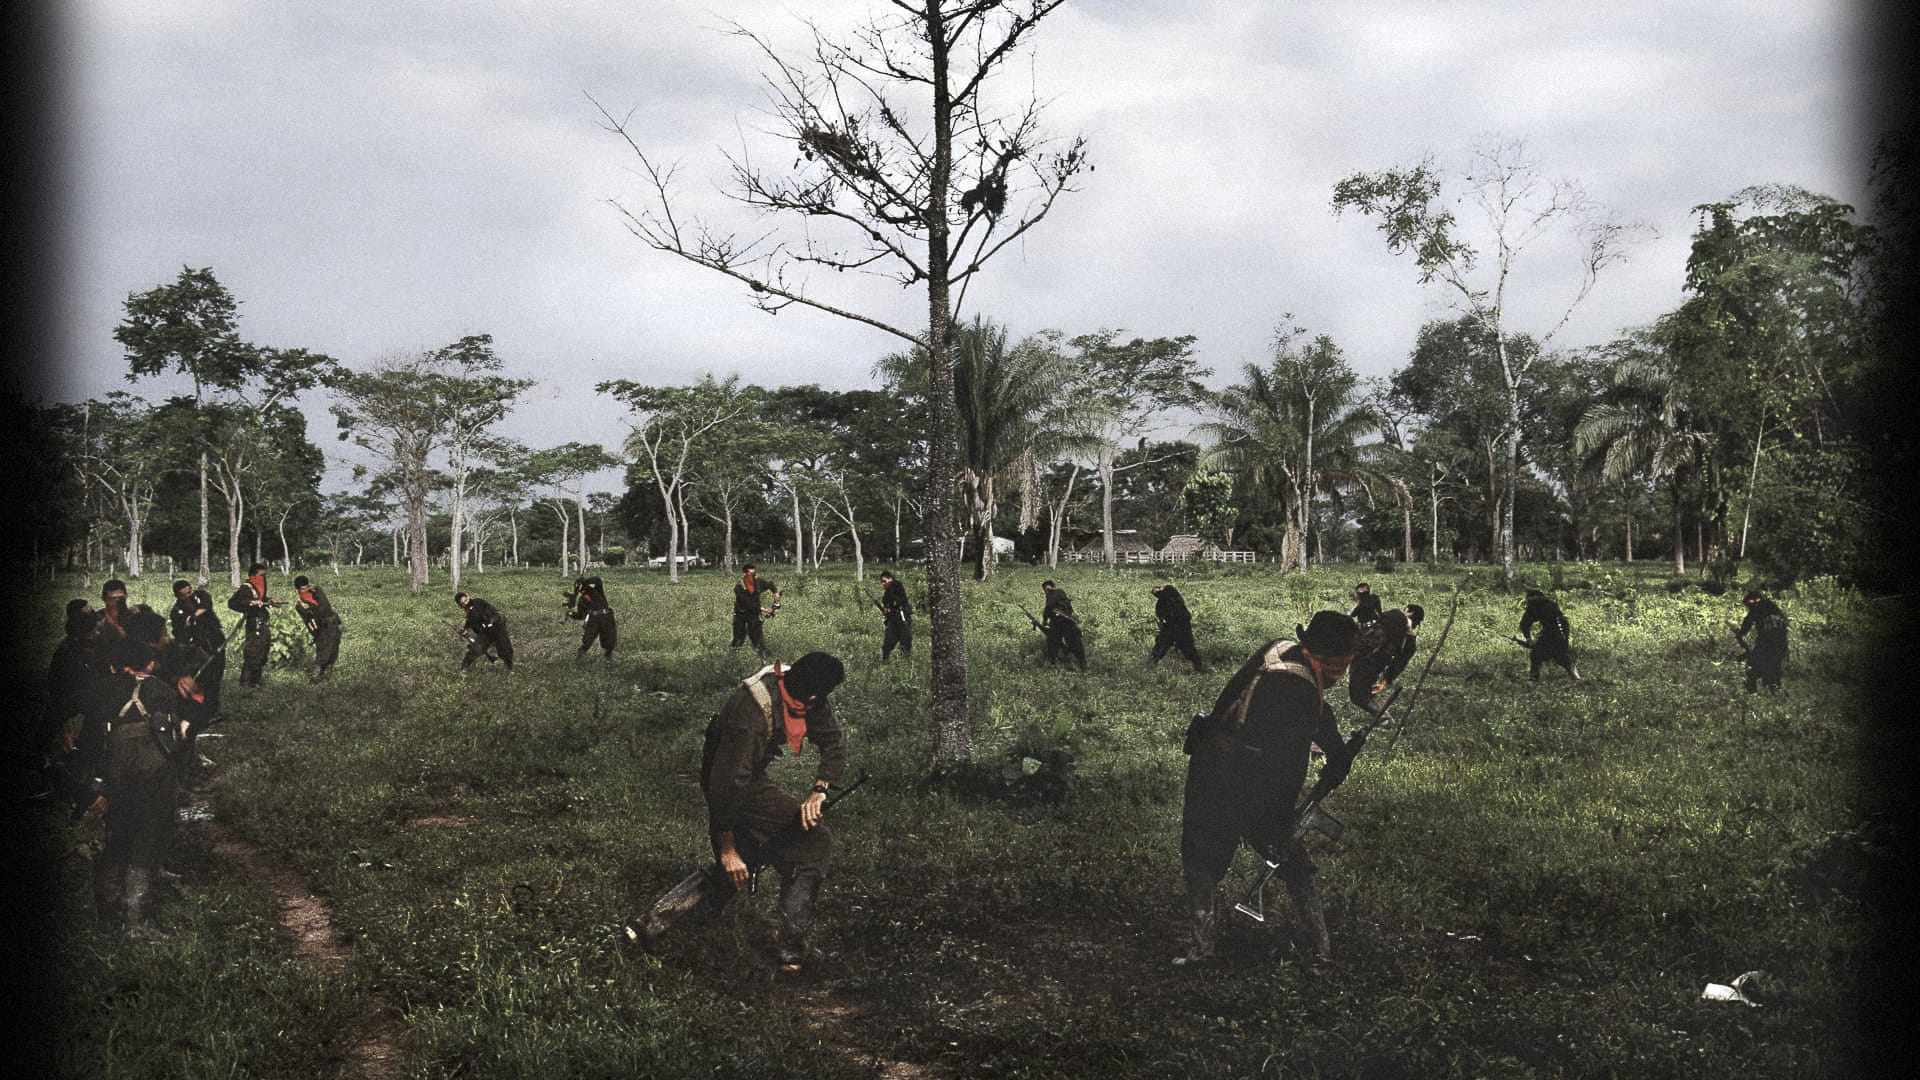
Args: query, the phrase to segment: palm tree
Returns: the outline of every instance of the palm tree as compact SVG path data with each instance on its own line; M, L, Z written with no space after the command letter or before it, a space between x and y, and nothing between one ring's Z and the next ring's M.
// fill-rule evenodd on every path
M1665 354L1635 347L1615 365L1607 399L1588 408L1574 429L1574 448L1603 479L1611 482L1642 473L1667 483L1672 502L1675 573L1685 572L1684 516L1687 500L1687 482L1707 459L1712 435L1697 425L1676 367Z
M1333 343L1323 335L1302 351L1291 345L1291 335L1283 331L1270 367L1248 364L1243 368L1243 383L1228 388L1216 400L1217 421L1199 425L1195 434L1212 444L1201 456L1201 466L1229 471L1250 490L1270 495L1281 503L1285 525L1282 566L1307 566L1306 546L1316 494L1378 484L1394 487L1384 467L1359 448L1359 440L1379 426L1374 412L1355 398L1357 380Z
M972 323L956 328L952 354L959 433L958 466L954 481L961 495L976 581L992 574L993 523L1003 489L1010 484L1020 486L1035 473L1035 463L1072 444L1073 431L1062 393L1070 371L1066 359L1044 338L1030 339L1009 347L1007 330L976 315ZM927 368L921 348L910 354L895 354L882 361L881 368L897 386L912 389L914 374Z

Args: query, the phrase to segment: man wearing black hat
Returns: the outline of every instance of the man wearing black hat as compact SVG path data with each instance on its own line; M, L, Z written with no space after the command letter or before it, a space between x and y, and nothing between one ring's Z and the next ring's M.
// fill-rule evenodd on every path
M577 577L571 590L566 593L566 617L583 621L583 632L576 658L584 658L596 641L602 649L604 658L610 662L617 645L617 627L603 581L598 575Z
M1155 612L1157 632L1149 663L1157 664L1170 650L1177 649L1182 656L1190 662L1195 673L1204 673L1207 669L1197 649L1192 632L1192 616L1181 594L1171 583L1152 587L1151 592L1155 597Z
M1331 949L1313 863L1303 843L1293 837L1296 798L1305 779L1311 748L1316 742L1326 753L1320 776L1329 791L1344 778L1359 747L1342 740L1324 695L1344 676L1354 654L1359 630L1349 615L1320 610L1295 641L1280 639L1261 647L1229 680L1208 716L1194 719L1185 748L1190 757L1184 796L1181 835L1182 870L1191 925L1188 949L1174 961L1182 967L1197 964L1212 956L1217 933L1217 890L1241 841L1284 863L1280 875L1286 884L1306 946L1317 960L1330 959Z
M1777 603L1758 591L1748 590L1743 599L1748 614L1735 632L1736 639L1745 651L1744 658L1747 666L1745 689L1749 694L1754 693L1758 685L1763 685L1770 691L1779 691L1783 666L1788 652L1788 629L1786 616ZM1751 632L1756 636L1750 644L1746 636Z
M1040 625L1045 635L1044 656L1050 662L1059 662L1070 655L1083 673L1086 669L1086 657L1083 640L1073 611L1071 599L1063 588L1058 587L1052 580L1046 580L1041 584L1046 597L1042 610Z
M1538 684L1542 663L1551 662L1561 665L1574 681L1581 679L1570 653L1570 624L1556 603L1537 589L1528 588L1525 593L1525 605L1518 631L1529 649L1530 664L1529 675L1531 681ZM1532 631L1536 624L1541 629L1537 638Z
M460 592L453 598L466 614L462 632L469 643L462 662L462 671L470 669L478 659L492 651L509 673L513 667L514 653L504 618L488 601Z
M820 814L829 789L840 782L846 765L846 740L827 695L845 679L843 663L828 653L807 653L786 670L774 663L742 681L707 728L702 758L701 782L707 805L714 864L693 873L660 898L647 913L627 925L630 938L651 946L679 917L701 905L724 906L749 880L753 869L771 863L782 882L777 960L782 971L798 971L803 963L815 903L831 856L831 835ZM804 741L811 741L821 754L810 791L802 803L782 791L767 777L767 769L785 748L798 755Z
M322 680L337 660L342 637L342 623L322 588L304 575L295 578L294 584L297 592L296 609L309 632L314 648L314 666L310 678L314 683Z

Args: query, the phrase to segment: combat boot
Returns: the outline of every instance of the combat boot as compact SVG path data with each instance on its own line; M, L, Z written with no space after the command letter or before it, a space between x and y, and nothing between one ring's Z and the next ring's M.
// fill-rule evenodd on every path
M1217 939L1218 919L1215 887L1210 883L1203 888L1197 885L1189 885L1187 900L1189 919L1189 941L1186 951L1172 960L1175 967L1188 968L1202 964L1213 956Z
M804 964L807 954L807 938L813 919L815 903L821 879L817 874L805 873L796 876L785 884L782 895L777 951L779 969L786 972L798 972Z
M679 918L717 896L719 892L711 868L702 868L689 875L660 897L644 915L628 921L624 928L625 937L631 942L650 949Z
M1317 885L1317 874L1310 872L1287 881L1288 893L1295 911L1298 933L1315 961L1323 963L1332 961L1330 938L1326 927L1324 909Z

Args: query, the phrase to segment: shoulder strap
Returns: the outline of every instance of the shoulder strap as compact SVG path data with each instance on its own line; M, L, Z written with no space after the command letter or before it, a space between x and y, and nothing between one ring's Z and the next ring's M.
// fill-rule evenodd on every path
M771 739L773 719L773 700L763 681L766 676L774 674L776 668L772 665L768 665L744 680L742 684L749 692L762 712L765 723L765 736Z
M1314 677L1306 666L1295 661L1282 660L1283 656L1298 643L1284 638L1272 643L1261 655L1259 669L1242 693L1233 701L1227 718L1230 726L1236 729L1244 725L1247 709L1253 694L1261 679L1271 673L1282 673L1302 678L1314 684Z

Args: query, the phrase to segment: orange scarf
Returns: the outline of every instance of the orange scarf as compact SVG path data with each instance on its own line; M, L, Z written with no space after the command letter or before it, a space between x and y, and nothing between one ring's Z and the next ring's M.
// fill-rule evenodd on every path
M256 593L258 599L264 602L267 598L265 574L249 576L246 580Z
M743 586L749 593L753 593L757 595L757 588L755 576L752 571L747 571L743 577Z
M786 691L783 673L777 662L774 666L777 684L783 706L783 721L787 742L793 753L797 754L801 752L803 740L807 732L807 707L805 703L790 696Z
M298 590L299 595L303 603L309 606L313 606L317 603L310 587L303 587Z

